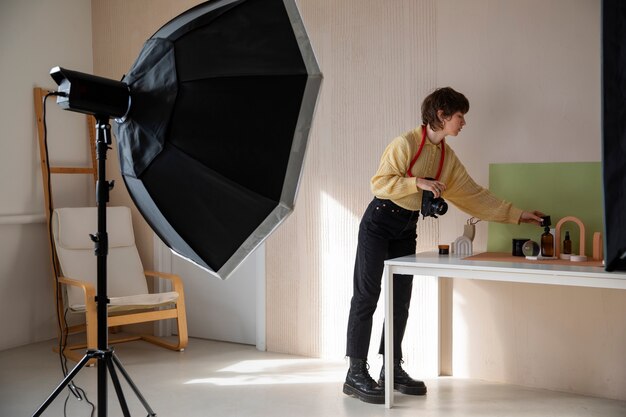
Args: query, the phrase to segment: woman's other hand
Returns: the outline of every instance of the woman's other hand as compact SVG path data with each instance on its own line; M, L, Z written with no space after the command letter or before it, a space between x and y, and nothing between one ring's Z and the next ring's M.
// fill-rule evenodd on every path
M431 180L423 178L416 178L416 185L418 189L430 191L433 193L435 198L439 198L443 192L446 188L445 184L439 181L435 180Z

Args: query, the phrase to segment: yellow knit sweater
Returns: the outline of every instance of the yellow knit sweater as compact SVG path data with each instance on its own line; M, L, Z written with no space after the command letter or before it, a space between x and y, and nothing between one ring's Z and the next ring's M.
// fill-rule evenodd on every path
M421 154L412 169L413 178L406 175L407 170L419 147L422 136L422 126L394 139L387 147L382 156L378 170L371 180L371 190L376 197L391 200L399 206L409 210L417 210L421 209L422 190L416 186L416 178L435 177L439 165L442 144L434 145L427 138ZM474 217L489 221L518 224L522 211L511 204L498 198L486 189L475 183L452 149L446 144L444 163L440 179L447 187L441 196L450 201L460 209Z

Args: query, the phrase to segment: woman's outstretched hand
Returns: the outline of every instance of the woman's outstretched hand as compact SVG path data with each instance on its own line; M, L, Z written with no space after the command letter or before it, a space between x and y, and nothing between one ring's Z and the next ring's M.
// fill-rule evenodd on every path
M545 216L544 215L543 213L539 211L535 211L531 212L523 211L520 217L520 223L525 223L534 224L538 226L540 226L542 221L541 216Z

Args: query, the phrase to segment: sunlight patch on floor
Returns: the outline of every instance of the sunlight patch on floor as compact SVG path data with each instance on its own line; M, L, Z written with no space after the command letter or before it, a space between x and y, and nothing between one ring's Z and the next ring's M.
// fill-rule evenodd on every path
M308 384L335 383L343 381L345 371L335 367L330 367L317 359L275 359L271 360L245 360L223 368L217 371L215 375L204 378L197 378L189 380L184 384L209 384L223 386L266 385L295 384Z

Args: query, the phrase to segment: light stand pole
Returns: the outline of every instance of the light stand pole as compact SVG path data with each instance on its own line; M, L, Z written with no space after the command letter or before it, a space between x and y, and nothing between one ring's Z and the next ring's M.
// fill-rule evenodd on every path
M148 413L148 417L156 415L131 379L112 349L108 345L108 314L107 277L108 235L107 233L106 209L109 198L109 192L113 187L113 182L106 181L106 154L112 143L111 138L111 128L109 122L109 116L96 115L96 154L98 162L97 171L96 196L98 227L97 233L90 235L95 247L95 254L97 258L97 290L96 294L97 310L97 350L89 349L84 356L33 415L33 417L40 416L59 394L91 359L97 359L97 376L98 398L97 403L98 417L107 417L108 389L107 370L110 374L124 417L131 417L115 368L117 367Z

